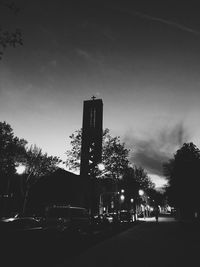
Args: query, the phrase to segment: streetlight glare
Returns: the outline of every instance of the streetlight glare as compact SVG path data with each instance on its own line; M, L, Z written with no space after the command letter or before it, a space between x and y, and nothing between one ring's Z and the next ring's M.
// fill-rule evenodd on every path
M23 174L25 172L26 166L21 164L20 163L17 167L16 165L16 170L17 174Z
M143 196L144 194L144 192L141 188L138 192L140 196Z
M105 167L103 163L99 163L98 165L98 169L101 171L105 170Z
M122 195L120 197L121 201L124 201L125 197L126 196Z

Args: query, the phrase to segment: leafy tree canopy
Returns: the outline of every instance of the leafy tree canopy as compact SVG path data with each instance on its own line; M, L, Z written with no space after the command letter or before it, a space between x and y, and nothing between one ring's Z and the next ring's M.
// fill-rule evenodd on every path
M26 171L25 172L33 177L39 178L39 177L47 175L53 172L58 169L58 165L61 161L59 157L54 156L48 156L47 153L42 153L42 150L35 145L27 149L25 158L24 163L26 167Z
M26 153L26 151L25 147L27 143L27 141L23 139L19 139L19 138L14 136L14 134L13 130L10 125L5 122L0 122L0 171L1 175L7 176L8 175L13 175L15 172L15 167L17 163L18 162L22 161Z
M97 177L103 178L104 177L111 177L116 179L120 179L128 167L129 161L128 162L129 150L125 146L125 144L120 142L120 137L112 137L108 128L103 131L102 150L102 162L105 168L103 171L97 170ZM70 140L71 149L66 151L67 158L66 162L66 166L71 170L78 171L80 170L81 148L82 130L77 130L70 136L71 142Z
M138 196L138 193L140 189L144 190L147 194L150 192L154 191L155 187L154 183L152 182L143 168L141 167L133 166L135 167L130 167L127 169L122 181L120 183L120 187L124 189L128 198L134 197L134 198Z
M14 136L13 130L9 124L5 122L0 122L0 176L13 176L16 172L16 168L20 163L26 166L25 174L33 176L31 177L37 177L37 178L55 171L58 167L58 164L62 161L58 157L48 156L47 153L42 153L42 150L35 145L27 149L27 141L23 139L19 139L18 137Z
M169 182L169 186L167 191L169 198L174 205L181 206L189 206L193 207L200 204L198 204L200 200L198 191L200 184L200 150L192 143L185 143L180 149L176 151L173 158L163 165L164 175L168 178Z
M9 30L4 27L3 28L2 21L0 21L0 60L5 50L8 46L14 47L17 45L21 45L23 44L22 39L22 35L21 30L17 28L13 30ZM13 15L14 15L18 14L19 10L19 7L12 1L0 0L0 9L6 9L13 13Z

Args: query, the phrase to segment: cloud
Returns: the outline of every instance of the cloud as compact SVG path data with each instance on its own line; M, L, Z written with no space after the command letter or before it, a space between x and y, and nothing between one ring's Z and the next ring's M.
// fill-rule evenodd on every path
M124 140L127 145L131 150L130 161L136 165L141 166L150 174L158 175L163 176L163 170L162 166L164 162L168 161L173 155L178 148L182 146L182 144L188 141L189 137L188 131L185 128L182 122L180 122L172 127L168 127L164 128L156 133L153 137L145 136L140 138L126 133Z

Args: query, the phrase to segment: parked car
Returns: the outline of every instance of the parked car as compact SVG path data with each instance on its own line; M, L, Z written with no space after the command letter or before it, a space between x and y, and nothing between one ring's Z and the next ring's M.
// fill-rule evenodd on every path
M0 230L19 230L36 229L42 229L42 226L40 220L38 220L32 217L12 217L14 218L9 218L1 219L0 224Z
M113 222L113 217L110 213L106 213L104 214L103 215L103 219L105 223L109 223L109 224Z
M116 224L120 222L118 213L117 212L113 212L108 214L112 217L112 223Z
M121 210L119 214L119 218L120 222L124 223L125 222L133 222L133 217L131 213L129 211L125 210Z
M91 229L91 220L89 215L86 209L81 207L75 207L67 205L54 205L47 208L43 224L46 227L55 228L61 231L62 232L66 232L70 231L84 233L89 233Z
M45 236L47 232L45 230L42 225L40 221L32 217L19 217L15 218L11 218L1 219L0 222L0 234L2 242L8 242L14 246L14 244L18 243L19 241L25 244L26 242L30 242L31 239L34 242L41 242L37 240L40 240Z

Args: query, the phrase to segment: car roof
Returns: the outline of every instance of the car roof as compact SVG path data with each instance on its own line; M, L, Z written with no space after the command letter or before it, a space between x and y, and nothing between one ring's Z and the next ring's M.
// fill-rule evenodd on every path
M86 208L82 207L75 206L65 205L52 205L54 206L50 206L50 208L62 208L75 209L84 210L88 210Z

